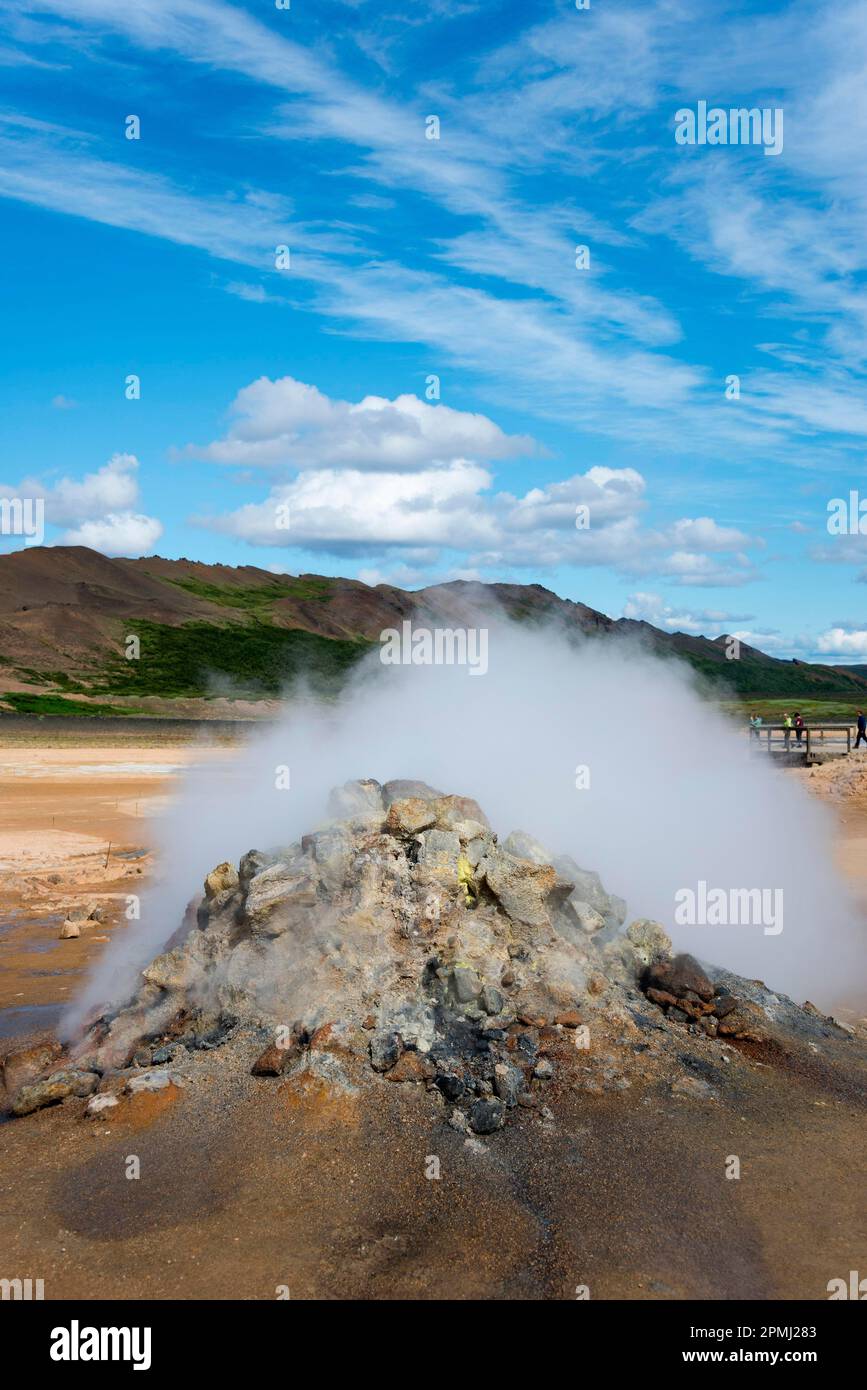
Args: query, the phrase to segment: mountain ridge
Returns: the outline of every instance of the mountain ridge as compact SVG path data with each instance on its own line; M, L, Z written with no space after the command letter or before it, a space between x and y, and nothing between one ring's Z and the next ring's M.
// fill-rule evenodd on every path
M410 591L388 584L368 585L360 580L311 574L281 575L252 565L230 566L156 556L112 559L85 547L31 547L0 556L0 691L42 690L83 695L198 697L214 692L214 683L244 694L276 695L295 675L317 673L328 681L338 680L385 630L407 620L469 626L484 612L502 612L518 622L557 621L568 631L591 637L632 637L661 656L686 660L708 683L735 698L847 698L867 704L867 669L784 661L741 642L739 660L727 659L726 639L667 632L642 621L613 618L582 603L562 598L542 585L455 580ZM123 647L130 636L137 636L149 661L127 662Z

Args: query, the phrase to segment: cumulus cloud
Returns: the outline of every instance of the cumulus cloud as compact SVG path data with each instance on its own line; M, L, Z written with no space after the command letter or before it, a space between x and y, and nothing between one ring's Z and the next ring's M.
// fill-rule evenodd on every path
M457 410L442 404L429 404L408 393L393 400L370 395L355 404L330 398L316 388L288 376L275 380L263 377L239 391L229 410L235 421L225 436L204 446L188 445L186 455L228 465L316 469L342 468L380 471L422 469L460 457L500 459L538 453L538 447L529 436L508 436L485 415Z
M817 639L816 646L817 651L824 655L852 656L867 658L867 630L848 630L841 627L834 627L821 634Z
M66 531L61 538L63 544L86 546L109 556L126 556L133 557L152 552L164 529L158 519L146 515L127 512L120 514L109 514L100 519L83 522L79 527Z
M134 510L139 502L138 459L132 454L116 453L102 467L80 479L64 476L49 487L39 478L26 478L16 487L0 484L0 496L30 497L44 501L46 524L64 529L58 539L62 544L85 545L112 556L141 554L152 548L164 530L157 519Z
M731 624L751 621L753 615L731 613L719 610L707 609L695 610L672 606L656 593L639 591L629 596L624 606L623 616L628 619L647 622L668 631L678 631L697 635L718 634L731 632Z

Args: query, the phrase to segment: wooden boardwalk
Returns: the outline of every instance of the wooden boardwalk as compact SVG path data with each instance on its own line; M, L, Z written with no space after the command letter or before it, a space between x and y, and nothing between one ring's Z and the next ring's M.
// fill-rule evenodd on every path
M848 756L854 751L856 724L839 722L807 725L801 731L801 740L797 738L798 731L781 724L762 724L758 730L748 725L750 747L773 756L793 758L796 754L806 762L821 761L825 758Z

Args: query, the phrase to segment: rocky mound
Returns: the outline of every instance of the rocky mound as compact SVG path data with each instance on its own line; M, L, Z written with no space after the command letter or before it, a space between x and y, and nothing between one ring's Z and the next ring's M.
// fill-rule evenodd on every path
M124 1007L94 1019L74 1048L45 1045L5 1059L7 1105L20 1116L62 1099L86 1098L92 1116L138 1093L184 1085L193 1076L196 1054L232 1048L257 1077L290 1077L295 1084L348 1095L386 1083L416 1084L431 1096L453 1128L489 1135L503 1127L516 1107L537 1110L548 1121L559 1085L613 1091L633 1084L623 1054L644 1077L655 1067L679 1094L713 1098L731 1042L761 1043L783 1032L792 1040L844 1034L835 1023L773 994L759 983L708 970L689 956L675 956L663 925L640 918L624 929L626 904L607 890L596 873L555 855L523 831L499 841L480 806L469 797L443 794L421 782L353 781L331 794L331 821L287 848L246 853L237 866L222 862L205 879L204 892L165 951L143 971L142 986Z

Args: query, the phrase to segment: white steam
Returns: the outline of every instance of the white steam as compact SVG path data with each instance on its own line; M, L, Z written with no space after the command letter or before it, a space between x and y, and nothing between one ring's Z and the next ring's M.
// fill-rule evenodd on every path
M155 827L160 879L142 903L142 920L115 937L66 1022L72 1029L94 1005L118 1000L135 988L137 970L162 949L212 866L252 848L268 849L295 841L324 820L331 787L358 777L423 779L443 791L476 797L501 836L519 828L600 873L607 890L627 898L629 917L653 917L667 926L676 946L803 1000L806 996L828 1008L863 996L864 936L852 899L833 865L834 817L769 759L750 757L743 735L698 695L687 669L621 643L589 640L576 650L561 634L504 624L490 629L488 671L483 677L458 666L383 666L374 656L337 703L295 699L278 725L257 733L232 760L193 768L172 808ZM675 926L676 894L701 882L709 888L783 890L784 931L766 935L761 926ZM575 788L578 766L589 769L590 786ZM291 787L278 790L278 770L290 768Z

